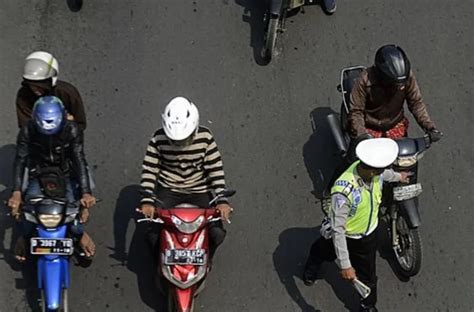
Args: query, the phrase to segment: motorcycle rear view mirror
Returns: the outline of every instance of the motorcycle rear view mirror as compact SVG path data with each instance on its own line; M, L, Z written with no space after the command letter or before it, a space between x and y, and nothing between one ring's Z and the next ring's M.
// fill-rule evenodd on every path
M226 189L220 193L219 192L219 196L224 197L229 197L233 196L236 192L236 190L230 189Z

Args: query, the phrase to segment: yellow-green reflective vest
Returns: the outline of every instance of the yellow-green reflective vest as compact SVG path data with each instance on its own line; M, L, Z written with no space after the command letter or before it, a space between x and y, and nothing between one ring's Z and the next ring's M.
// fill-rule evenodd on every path
M372 181L370 190L363 186L360 186L356 177L356 167L361 161L356 161L337 179L334 185L331 189L331 195L338 193L345 195L349 201L350 210L346 225L346 235L363 235L376 226L378 222L378 212L382 197L382 180L381 176L375 176Z

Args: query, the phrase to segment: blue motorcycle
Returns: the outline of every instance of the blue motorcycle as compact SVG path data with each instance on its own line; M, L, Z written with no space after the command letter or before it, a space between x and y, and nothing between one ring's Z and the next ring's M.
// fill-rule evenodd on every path
M80 207L79 202L73 203L68 203L64 200L53 199L45 197L37 197L29 200L23 209L24 215L26 220L37 224L36 228L37 236L30 238L30 254L37 256L37 277L38 287L41 293L41 306L43 312L63 311L68 312L68 290L70 283L69 261L75 250L73 239L68 237L68 224L73 223L79 212Z

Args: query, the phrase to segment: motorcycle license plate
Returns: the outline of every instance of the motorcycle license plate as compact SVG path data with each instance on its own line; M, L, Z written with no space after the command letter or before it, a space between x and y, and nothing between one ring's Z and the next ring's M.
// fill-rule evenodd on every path
M192 249L190 250L186 249L166 249L165 254L165 265L205 265L205 249Z
M54 239L48 239L35 237L30 239L30 250L31 254L36 255L72 255L73 251L73 243L72 239L68 238Z
M420 183L415 184L395 187L393 189L393 195L395 200L400 201L406 200L409 199L416 197L420 195L422 191L422 187Z

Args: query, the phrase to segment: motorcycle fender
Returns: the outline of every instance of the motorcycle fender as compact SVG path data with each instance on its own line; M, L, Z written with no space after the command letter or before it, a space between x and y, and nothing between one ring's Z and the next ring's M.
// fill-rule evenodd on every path
M273 15L280 16L282 11L283 3L284 0L270 0L270 11L271 15Z
M194 299L194 287L195 289L194 285L193 287L182 289L175 287L175 297L177 305L180 309L177 311L190 311L191 307L192 307L192 303Z
M69 284L68 264L66 258L60 257L53 260L46 259L45 257L41 257L38 261L38 279L39 287L44 290L46 303L48 309L52 310L59 309L61 302L61 295L63 287L66 288Z
M399 204L400 212L407 222L408 225L410 229L418 228L421 224L421 219L418 208L418 198L415 197L404 201L401 201Z

